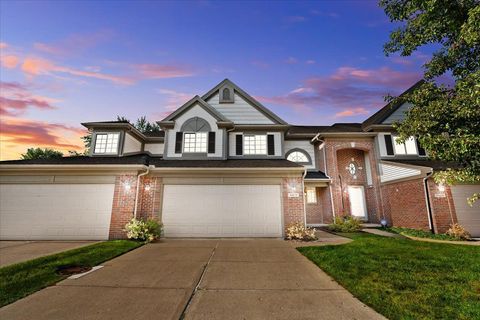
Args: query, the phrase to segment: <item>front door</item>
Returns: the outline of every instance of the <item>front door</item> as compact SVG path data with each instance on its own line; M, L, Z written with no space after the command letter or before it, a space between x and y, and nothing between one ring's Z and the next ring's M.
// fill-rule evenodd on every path
M348 186L348 190L350 206L350 212L353 217L363 220L367 220L367 211L366 204L364 186Z

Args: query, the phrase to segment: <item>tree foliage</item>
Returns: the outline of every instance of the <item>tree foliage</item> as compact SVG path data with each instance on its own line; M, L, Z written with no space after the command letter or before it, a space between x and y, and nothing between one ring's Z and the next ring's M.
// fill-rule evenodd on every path
M130 123L137 129L141 132L145 134L146 133L153 133L160 132L161 130L160 126L156 123L147 121L146 116L143 116L137 119L135 123L131 123L126 117L122 116L117 116L117 121L125 121Z
M399 27L390 33L390 39L384 46L385 54L399 53L407 57L424 45L434 45L437 49L424 66L424 82L415 91L397 98L401 103L408 102L413 105L402 122L395 124L402 141L413 135L417 137L432 159L453 162L460 165L435 175L436 181L452 184L458 182L480 182L480 2L476 0L381 0L380 5L392 22L400 23ZM453 88L437 84L438 77L443 75L452 76L455 82Z
M29 148L26 153L22 154L21 157L23 160L42 159L46 159L59 158L63 157L63 153L49 148Z

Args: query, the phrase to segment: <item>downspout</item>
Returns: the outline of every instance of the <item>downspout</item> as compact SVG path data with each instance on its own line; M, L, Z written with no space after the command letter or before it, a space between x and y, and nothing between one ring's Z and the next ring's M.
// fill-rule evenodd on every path
M302 195L304 207L304 227L307 227L306 216L306 207L305 190L305 185L304 180L306 176L307 172L307 171L306 167L302 176Z
M326 176L330 179L329 188L330 199L333 217L335 219L336 216L335 211L333 197L332 186L331 181L332 181L331 177L327 174L327 170L326 153L326 149L323 145L326 142L322 141L323 156L324 160L324 172Z
M435 233L435 231L433 225L433 218L432 211L429 194L428 185L428 178L429 178L433 175L433 171L429 171L426 176L423 180L424 184L425 197L427 210L429 226L430 230L434 235Z
M137 175L136 193L135 197L134 212L134 217L136 220L137 214L138 200L140 188L140 181L141 177L146 175L149 173L150 169L149 165L146 169L146 171Z

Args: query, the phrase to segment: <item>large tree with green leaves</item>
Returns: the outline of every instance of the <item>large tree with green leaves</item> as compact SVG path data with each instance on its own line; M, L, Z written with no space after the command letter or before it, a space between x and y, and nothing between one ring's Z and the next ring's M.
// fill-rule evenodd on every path
M42 159L62 158L63 157L63 153L49 148L29 148L26 153L22 154L21 157L23 160Z
M417 137L432 159L454 162L461 165L435 175L436 181L451 184L459 182L480 182L480 1L476 0L381 0L380 5L392 22L400 24L390 35L390 39L384 46L385 55L399 53L403 56L409 56L424 45L432 45L436 50L424 66L424 83L411 93L395 98L414 105L408 112L404 121L395 125L403 141L412 135ZM455 86L438 85L438 76L450 76L454 78ZM478 192L471 198L472 202L479 197Z

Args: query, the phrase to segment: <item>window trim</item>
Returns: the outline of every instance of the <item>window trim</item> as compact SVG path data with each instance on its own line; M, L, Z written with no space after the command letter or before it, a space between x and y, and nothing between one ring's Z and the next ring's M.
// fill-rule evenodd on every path
M119 155L121 152L120 148L121 149L123 138L123 132L121 131L97 131L99 132L94 132L94 139L93 144L91 148L91 155L97 156L110 155ZM107 135L107 140L108 138L108 134L116 134L118 135L116 151L114 152L96 152L97 140L99 139L97 139L99 135ZM106 146L105 149L106 151Z
M412 139L413 146L415 150L415 153L408 153L407 145L407 141L406 141L402 143L397 143L396 140L398 137L398 135L395 135L393 134L391 135L394 149L394 154L400 156L419 156L419 154L416 143L416 138L412 136L408 139ZM397 148L402 148L402 146L405 153L397 153Z
M206 131L197 131L199 132L185 131L187 132L183 132L183 137L182 154L206 154L208 151L208 132ZM199 151L186 151L187 142L186 137L187 134L191 134L195 135L195 139L193 148L196 150L197 148L197 134L201 134L205 135L205 150ZM191 149L191 147L188 148Z
M318 202L317 192L316 187L306 187L305 189L306 199L306 203L309 204L317 204ZM312 202L311 200L313 199L309 198L309 191L313 191L313 196L314 198Z
M244 157L245 156L267 156L268 154L268 149L267 134L243 134L243 139L242 137L243 143L242 149ZM254 147L255 153L247 153L246 150L246 145L247 145L245 137L255 137L254 142ZM257 142L256 137L259 136L266 138L265 139L265 152L261 153L257 153Z
M285 155L285 159L289 160L288 159L289 155L295 152L299 152L305 155L307 159L307 162L294 162L294 163L306 165L310 165L312 164L312 160L309 153L305 150L300 148L294 148L287 151L287 153Z

